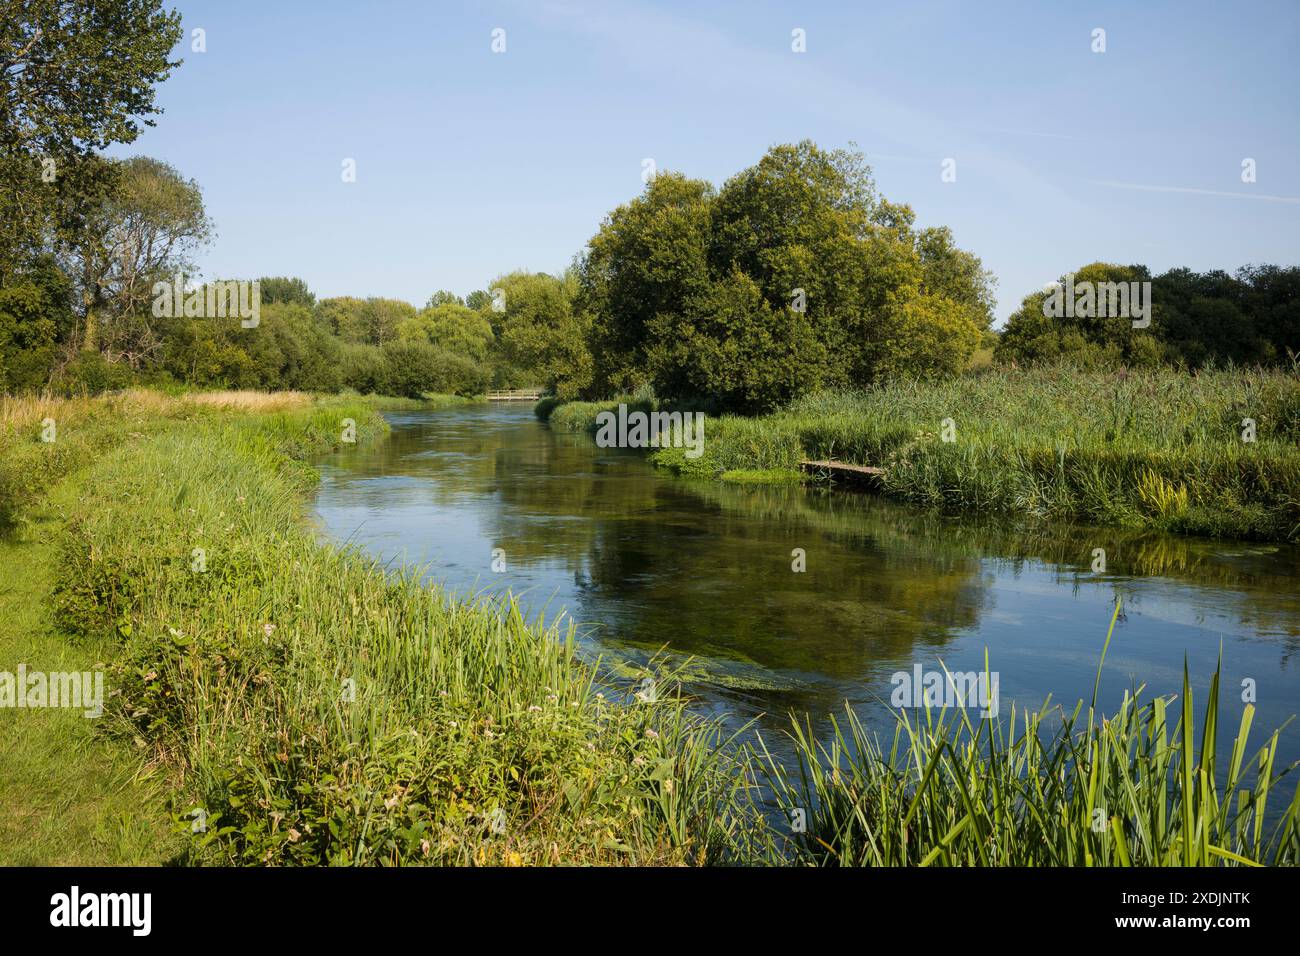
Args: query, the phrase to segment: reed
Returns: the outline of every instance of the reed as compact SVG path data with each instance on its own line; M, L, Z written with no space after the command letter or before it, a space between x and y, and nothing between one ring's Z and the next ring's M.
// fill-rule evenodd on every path
M703 455L693 460L674 447L653 452L652 460L685 476L707 478L762 470L784 478L804 460L834 459L886 468L881 490L891 497L952 512L1002 513L1222 537L1300 541L1300 379L1295 370L1226 369L1189 374L1172 370L1104 372L1045 366L1027 369L998 368L940 380L893 380L862 391L812 394L773 414L757 418L722 416L707 419ZM553 427L591 431L602 403L571 403L550 411Z
M1186 667L1181 698L1141 699L1142 689L1124 696L1116 712L1104 717L1096 706L1101 664L1091 702L1078 704L1053 730L1048 705L1036 712L1010 710L1009 719L970 720L964 710L926 709L914 716L901 710L888 748L867 731L853 710L833 726L829 745L818 744L806 719L793 721L797 767L787 772L760 743L762 761L777 802L788 820L797 809L805 813L806 832L789 836L782 849L798 863L846 866L1149 866L1294 865L1300 861L1300 787L1289 798L1281 784L1294 767L1277 767L1278 731L1274 731L1253 754L1248 749L1255 707L1244 705L1225 766L1218 763L1219 669L1213 674L1199 728Z

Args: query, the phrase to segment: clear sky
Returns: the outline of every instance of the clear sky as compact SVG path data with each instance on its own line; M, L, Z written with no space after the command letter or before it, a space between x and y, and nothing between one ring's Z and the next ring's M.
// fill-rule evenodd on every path
M200 184L218 235L199 263L207 276L301 275L318 295L388 295L420 305L439 287L465 294L511 268L557 272L583 247L607 212L642 189L642 160L720 184L776 143L810 138L825 148L855 144L866 153L882 195L914 206L920 225L945 225L998 276L999 321L1029 292L1089 261L1233 269L1250 262L1300 263L1300 3L1103 2L625 2L606 0L471 3L406 0L177 0L187 34L177 53L186 61L160 89L158 124L116 155L145 154L166 160ZM806 31L806 54L790 50L795 27ZM1257 182L1242 183L1244 158L1256 160ZM356 160L356 183L342 182L343 159ZM193 28L206 31L206 52L191 51ZM940 179L945 158L956 159L956 182ZM493 29L505 29L506 52L492 52ZM1104 28L1106 52L1093 53L1093 29Z

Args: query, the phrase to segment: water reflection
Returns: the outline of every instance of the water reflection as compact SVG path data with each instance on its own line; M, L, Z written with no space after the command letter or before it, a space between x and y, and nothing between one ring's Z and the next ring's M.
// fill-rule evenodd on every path
M779 727L790 708L823 716L851 700L875 723L889 719L885 708L868 706L889 696L889 675L913 666L981 669L987 647L991 667L1000 672L1002 697L1036 707L1047 695L1069 704L1090 693L1115 596L1124 597L1126 613L1113 641L1102 686L1107 708L1138 682L1162 694L1180 688L1184 655L1202 687L1223 646L1225 700L1221 720L1236 727L1242 679L1258 684L1258 726L1272 728L1300 710L1300 688L1290 670L1300 636L1300 551L1293 547L1210 542L1095 528L1013 526L1005 522L955 520L860 495L791 487L755 487L677 480L653 469L637 454L597 448L587 436L554 434L520 406L484 406L446 412L393 414L391 440L325 458L316 509L329 535L356 543L384 560L427 565L429 577L458 592L512 590L534 614L566 612L581 625L586 645L606 655L640 662L661 648L697 658L697 687L711 706ZM1105 548L1107 571L1097 575L1090 568L1094 548ZM807 554L805 573L791 571L794 547ZM494 548L505 550L506 572L491 572ZM1289 730L1286 753L1297 756L1296 731Z

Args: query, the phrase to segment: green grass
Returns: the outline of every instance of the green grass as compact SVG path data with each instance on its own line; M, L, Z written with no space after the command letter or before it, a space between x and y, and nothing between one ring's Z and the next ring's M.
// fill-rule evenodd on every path
M1019 370L1002 368L936 381L895 381L861 392L812 394L780 412L758 418L724 416L707 419L703 455L692 461L678 448L656 450L650 459L687 477L715 478L734 471L786 474L807 459L834 459L886 468L881 490L892 498L954 512L1009 514L1223 537L1300 541L1300 376L1286 371L1220 370L1193 375L1169 370L1142 372L1091 372L1049 367ZM555 428L593 430L595 414L611 403L567 403L550 412ZM1255 421L1255 442L1242 441L1243 419ZM954 441L944 441L944 420L951 420Z
M798 757L798 768L788 771L763 750L769 778L787 820L802 810L807 829L789 836L785 849L795 860L815 865L864 866L1141 866L1296 865L1300 860L1300 786L1289 796L1277 761L1278 733L1273 732L1256 752L1248 751L1254 706L1245 704L1226 767L1216 766L1219 671L1214 674L1198 729L1190 680L1185 670L1181 698L1140 699L1141 688L1107 718L1096 710L1096 690L1085 712L1082 701L1056 731L1048 728L1048 709L1018 715L1013 706L1008 720L969 720L965 711L927 710L913 717L901 710L889 750L867 732L851 709L843 723L836 722L830 746L819 745L807 723L796 719L792 733ZM1267 821L1268 807L1282 811Z
M157 822L164 817L165 769L151 763L130 741L112 740L95 732L96 721L85 718L82 711L57 708L0 710L0 866L100 865L160 865L179 853L179 841ZM56 502L35 514L25 536L0 542L0 668L13 674L21 662L31 671L91 671L100 663L96 647L74 646L54 627L46 598L53 583L55 554L48 532L57 524Z
M192 423L99 458L62 533L55 593L59 624L85 640L110 636L116 645L108 683L119 690L104 725L142 744L180 778L171 824L184 830L194 808L207 813L208 830L189 845L194 861L258 864L478 863L714 863L731 857L751 812L737 793L746 778L713 725L691 718L666 675L656 704L622 705L576 657L573 634L528 624L513 605L457 604L412 578L391 578L357 555L320 546L303 519L303 494L315 477L299 459L338 442L340 419L351 416L365 441L383 425L361 405L342 403L289 412ZM193 571L194 548L203 548L203 571Z

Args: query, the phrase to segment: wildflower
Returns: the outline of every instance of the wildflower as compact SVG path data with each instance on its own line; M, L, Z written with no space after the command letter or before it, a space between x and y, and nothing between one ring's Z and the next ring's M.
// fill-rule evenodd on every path
M645 731L645 735L650 738L655 739L660 738L658 732L651 728L647 728Z

